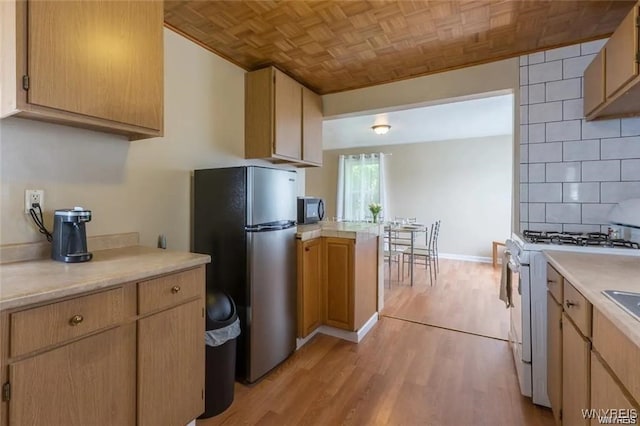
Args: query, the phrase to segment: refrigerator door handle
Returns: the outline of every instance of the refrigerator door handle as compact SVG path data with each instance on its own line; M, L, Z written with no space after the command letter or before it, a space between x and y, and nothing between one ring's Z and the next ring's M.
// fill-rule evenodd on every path
M263 224L251 226L246 226L245 229L248 232L263 232L283 230L291 228L297 225L294 221L287 221L286 223L268 224Z

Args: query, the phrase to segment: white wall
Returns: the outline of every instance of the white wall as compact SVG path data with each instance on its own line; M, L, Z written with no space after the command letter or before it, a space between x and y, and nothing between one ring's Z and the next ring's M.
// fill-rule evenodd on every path
M510 234L512 196L512 135L492 137L397 145L324 151L324 168L307 171L306 185L308 194L320 196L325 199L328 219L335 216L336 198L336 184L338 155L375 152L392 153L387 159L387 183L389 211L384 212L385 217L417 217L421 222L430 223L438 219L443 220L439 244L441 253L469 256L490 257L492 240L504 241Z
M190 202L192 169L240 165L248 163L244 159L244 71L236 66L172 32L165 29L165 137L129 142L119 136L22 119L11 118L0 121L1 202L0 213L0 244L42 241L41 236L23 211L24 190L28 188L45 189L46 222L51 226L53 210L80 205L93 211L93 220L86 225L89 236L134 231L140 232L142 244L155 246L158 234L166 234L169 249L189 250L190 244ZM304 171L299 173L301 193L304 187Z

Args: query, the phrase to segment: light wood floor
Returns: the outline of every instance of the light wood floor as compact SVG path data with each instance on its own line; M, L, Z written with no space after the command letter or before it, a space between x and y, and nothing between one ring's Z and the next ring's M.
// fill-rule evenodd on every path
M509 312L502 301L498 300L500 275L500 269L488 264L441 259L438 277L433 286L430 286L428 273L422 265L414 267L414 287L409 286L408 265L405 265L405 276L400 275L400 282L398 282L396 265L392 263L391 280L391 288L389 288L389 275L387 269L385 277L385 306L381 314L389 316L505 340L508 338L509 320Z
M489 425L493 426L508 425L553 425L553 419L549 410L535 406L520 394L508 342L383 316L359 345L319 334L263 380L254 386L236 385L236 396L233 405L221 415L198 422L198 426L251 424L272 425L306 424L311 425ZM492 271L468 272L465 264L452 263L448 266L442 264L438 286L445 286L445 270L460 274L461 282L473 282L473 276L480 274L492 275ZM397 306L412 306L403 288L389 295L390 308L394 297L406 301ZM466 307L461 302L457 306L471 316L477 303ZM454 299L456 291L444 293ZM454 302L446 302L452 307L456 307Z

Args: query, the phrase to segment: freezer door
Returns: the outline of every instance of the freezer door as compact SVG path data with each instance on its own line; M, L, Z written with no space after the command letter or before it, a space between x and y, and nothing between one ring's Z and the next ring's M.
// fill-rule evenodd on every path
M248 368L247 381L254 382L287 358L295 350L296 336L296 264L295 239L296 227L286 229L263 232L247 232L249 272L249 282L250 304L247 311L249 333L248 352Z
M297 217L297 207L296 203L297 187L296 179L297 175L296 171L283 170L252 166L247 168L247 226L250 226L281 221L295 221Z

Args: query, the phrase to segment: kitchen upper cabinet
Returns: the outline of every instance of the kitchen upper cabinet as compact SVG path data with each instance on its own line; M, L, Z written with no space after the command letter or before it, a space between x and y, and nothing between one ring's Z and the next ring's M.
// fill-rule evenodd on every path
M562 306L557 303L552 296L551 292L547 292L547 390L554 418L557 425L562 424L561 418L562 400L562 322Z
M581 334L566 314L562 316L562 339L563 343L562 360L562 423L569 425L589 425L589 420L584 417L582 410L589 407L590 399L590 352L591 346L590 341Z
M66 425L71 426L98 425L136 425L136 406L135 387L136 383L135 344L135 324L118 327L11 364L9 368L9 377L11 385L11 399L9 403L9 425Z
M298 337L304 338L322 324L322 242L321 238L316 238L311 240L303 241L297 240L298 263Z
M320 97L274 67L270 67L245 74L245 158L256 158L288 163L300 166L317 166L322 164L322 114Z
M610 118L636 115L640 115L640 80L638 63L640 59L638 20L640 5L640 1L632 9L585 71L584 76L584 112L587 119Z
M3 65L1 104L1 117L12 115L127 135L131 140L161 136L163 129L163 4L159 1L18 1L2 1L0 19L3 27L2 52Z

